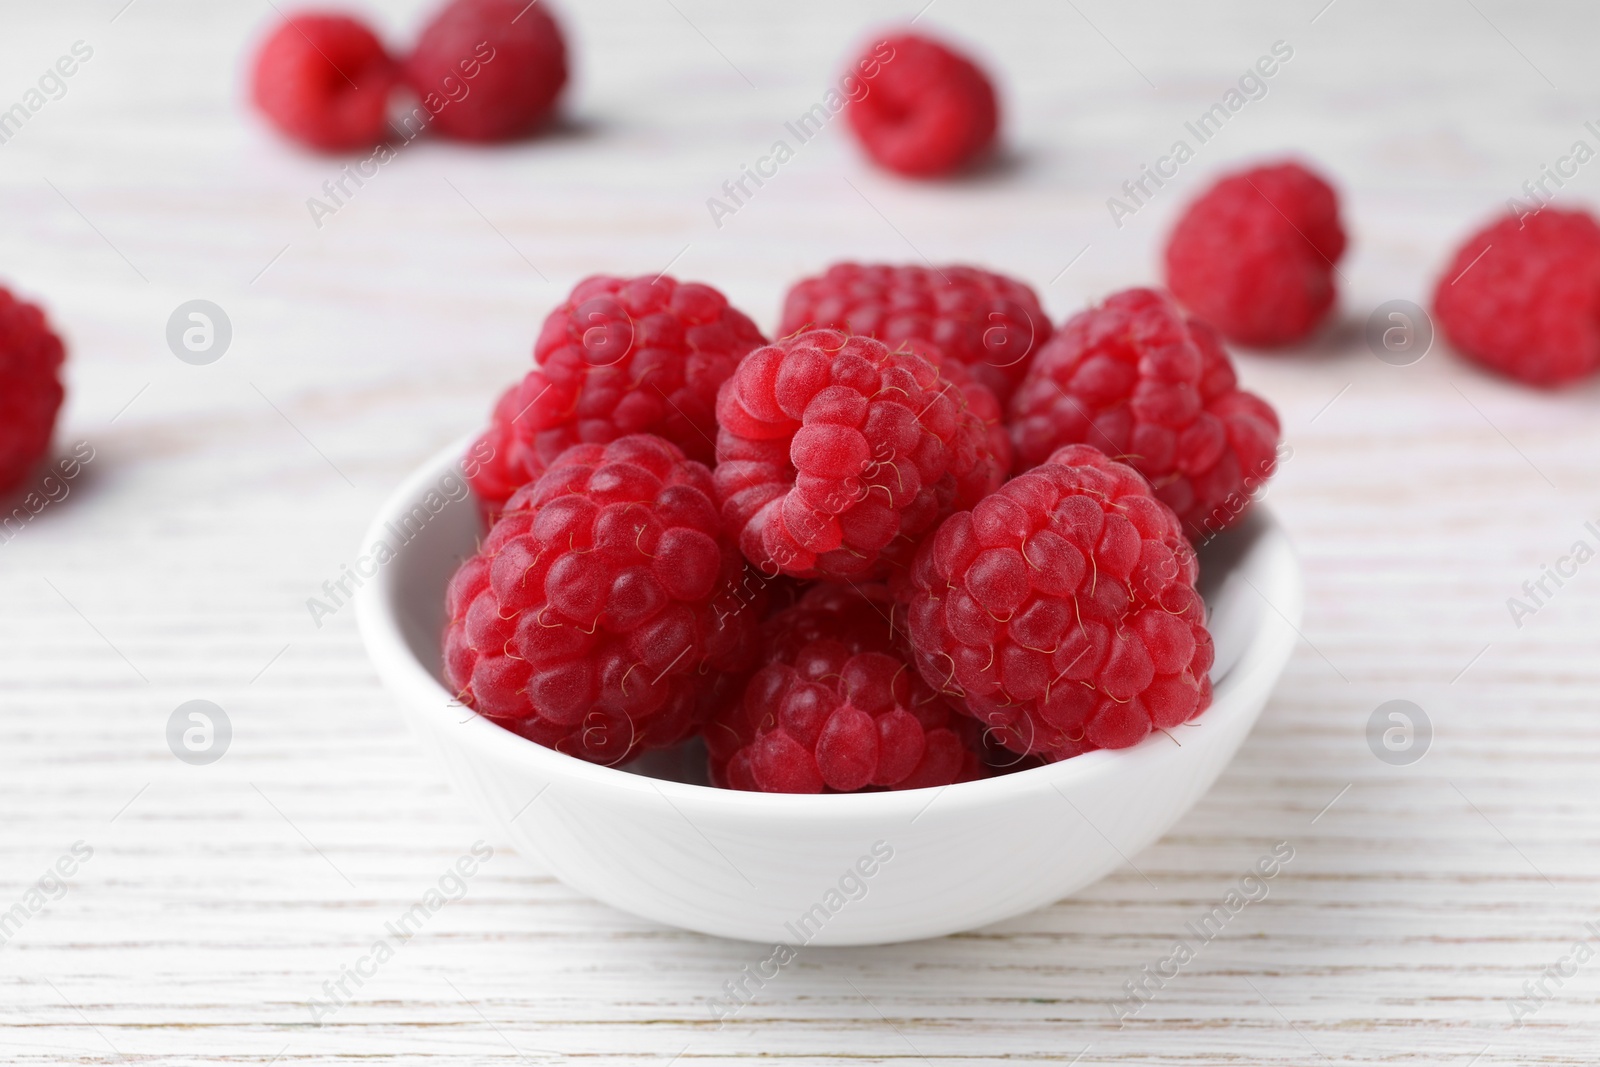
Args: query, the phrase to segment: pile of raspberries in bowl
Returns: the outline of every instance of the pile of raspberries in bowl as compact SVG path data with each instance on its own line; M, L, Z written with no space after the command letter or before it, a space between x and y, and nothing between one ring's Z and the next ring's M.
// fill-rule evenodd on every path
M1270 405L1240 388L1218 333L1159 290L1127 289L1053 327L1028 285L985 269L841 263L790 288L774 341L712 286L665 277L589 277L543 323L529 373L502 394L463 468L481 509L482 539L447 582L442 677L458 702L506 730L573 758L612 767L668 752L702 761L710 785L749 792L831 794L943 787L1132 745L1206 713L1214 652L1194 549L1240 521L1274 469L1281 429Z
M416 471L381 509L368 538L404 541L355 601L368 651L409 722L467 800L522 857L581 892L639 916L701 932L783 945L873 944L949 934L1020 914L1089 885L1166 832L1215 780L1254 724L1295 645L1303 595L1293 549L1256 500L1283 456L1274 409L1240 387L1225 344L1292 347L1328 321L1341 236L1326 185L1283 167L1249 175L1258 205L1231 186L1172 237L1164 289L1128 289L1054 324L1027 283L977 267L838 264L790 286L770 336L712 286L663 277L589 277L544 319L527 372L500 395L482 432ZM1232 235L1234 257L1217 262L1205 249ZM1270 310L1249 296L1269 282Z

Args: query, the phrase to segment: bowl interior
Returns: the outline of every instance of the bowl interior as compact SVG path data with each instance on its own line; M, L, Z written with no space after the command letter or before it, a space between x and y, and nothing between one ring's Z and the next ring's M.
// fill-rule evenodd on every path
M458 566L473 554L484 531L475 498L468 496L453 499L434 492L431 503L442 507L430 508L428 496L459 453L452 453L446 460L430 465L396 494L397 502L382 532L399 557L380 589L407 651L439 688L441 704L451 698L443 675L440 637L445 623L445 588ZM1199 549L1200 569L1199 589L1206 606L1216 654L1210 677L1219 690L1248 648L1269 607L1245 575L1253 551L1274 529L1258 509L1236 526L1212 538ZM647 753L615 771L695 785L707 785L703 744L696 740L667 750ZM1154 734L1144 744L1161 743Z

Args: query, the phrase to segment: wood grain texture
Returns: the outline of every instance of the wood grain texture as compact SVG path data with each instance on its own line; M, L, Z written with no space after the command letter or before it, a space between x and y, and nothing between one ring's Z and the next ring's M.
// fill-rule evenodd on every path
M61 445L90 441L96 457L70 491L0 549L0 912L79 840L94 854L0 949L0 1057L9 1063L313 1063L724 1062L871 1063L1039 1060L1086 1064L1592 1063L1600 1032L1600 960L1580 968L1517 1030L1507 1005L1600 921L1596 617L1600 564L1588 565L1518 629L1504 603L1598 519L1596 387L1546 397L1487 378L1438 349L1410 368L1380 364L1360 340L1366 313L1392 297L1423 301L1453 243L1583 135L1597 98L1592 5L1473 3L1005 4L936 0L921 22L963 36L1004 75L1009 153L990 172L946 185L910 185L875 173L829 128L719 228L704 203L814 102L870 27L916 15L915 4L619 0L564 4L580 71L564 126L545 139L489 151L418 140L318 229L304 204L342 162L297 154L262 129L241 104L241 57L278 20L272 4L98 0L0 9L0 109L81 39L94 57L0 149L0 274L46 301L73 349ZM577 278L596 271L673 273L714 282L769 328L787 282L840 256L986 263L1030 279L1056 317L1152 273L1172 213L1222 166L1285 149L1314 155L1342 185L1354 245L1341 270L1345 318L1306 354L1240 357L1243 378L1279 406L1293 450L1269 496L1303 551L1309 587L1303 643L1257 730L1216 788L1168 837L1072 900L969 935L883 949L808 950L720 1030L704 1004L762 950L657 927L608 910L501 853L319 1027L309 1008L481 835L387 705L345 609L315 628L304 603L352 557L366 519L402 474L484 417L495 391L523 369L540 316ZM1150 204L1117 229L1104 202L1279 39L1295 56ZM1122 1028L1106 1006L1280 840L1294 860ZM1437 736L1420 764L1390 768L1368 751L1365 723L1378 703L1400 697L1425 707ZM235 327L231 350L210 367L180 364L163 341L168 315L193 297L220 303ZM232 748L209 768L175 761L163 736L172 709L200 697L227 709ZM426 4L380 4L385 31L402 41ZM1599 163L1560 191L1571 204L1596 200Z

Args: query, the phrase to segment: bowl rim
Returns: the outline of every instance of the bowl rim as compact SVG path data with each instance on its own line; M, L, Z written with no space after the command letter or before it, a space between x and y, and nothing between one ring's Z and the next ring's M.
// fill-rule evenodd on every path
M969 809L1004 805L1023 794L1090 787L1102 777L1154 769L1168 741L1154 733L1127 749L1098 750L1015 773L944 786L853 794L789 794L748 792L655 778L581 760L539 745L460 705L409 647L394 606L403 565L404 551L364 583L355 599L358 627L373 665L397 699L419 711L424 693L437 701L438 709L470 712L469 718L457 719L461 743L481 759L514 764L544 791L562 782L592 790L659 796L684 815L684 808L725 818L735 813L788 823L845 820L867 826L865 819L918 818L947 792ZM1269 590L1255 589L1269 609L1229 673L1217 684L1212 706L1193 724L1200 727L1238 717L1255 717L1261 709L1246 697L1247 682L1264 671L1271 671L1273 683L1298 638L1303 602L1303 576L1285 529L1262 503L1251 510L1282 543L1287 561L1272 572L1277 583ZM365 531L363 545L382 539L386 523L406 512L466 451L476 435L461 438L428 458L390 493ZM477 502L471 494L451 506Z

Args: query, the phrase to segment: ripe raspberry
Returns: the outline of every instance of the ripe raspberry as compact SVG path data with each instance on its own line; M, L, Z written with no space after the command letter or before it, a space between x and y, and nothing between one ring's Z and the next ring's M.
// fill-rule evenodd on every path
M1197 562L1172 511L1154 497L1141 475L1088 446L1076 444L1059 450L1050 461L1014 479L971 510L952 515L919 550L912 570L908 603L909 632L917 667L930 685L963 701L963 706L1011 750L1060 760L1095 748L1127 748L1155 729L1173 727L1195 717L1209 705L1213 644L1204 624L1204 606L1195 589Z
M812 586L798 603L774 615L762 628L762 667L748 682L740 698L714 716L705 731L713 783L750 791L802 793L852 792L874 787L904 789L944 785L981 776L980 762L962 734L975 734L949 703L929 688L908 664L892 626L893 603L884 587Z
M1287 345L1307 337L1325 317L1335 298L1334 269L1347 244L1339 219L1336 193L1325 181L1301 165L1293 162L1257 168L1223 178L1190 206L1173 231L1166 250L1167 285L1184 307L1235 343L1259 347Z
M828 329L799 333L748 354L718 394L718 463L714 476L726 528L737 537L746 556L766 574L851 579L879 577L910 554L916 538L955 508L969 506L999 484L1003 467L989 451L989 429L967 405L966 397L924 358L909 351L892 351L880 341Z
M257 106L284 135L319 150L333 152L370 148L385 140L388 129L387 114L391 93L399 78L397 66L375 34L364 23L341 15L304 13L287 19L267 40L256 57L253 75L253 97Z
M659 437L633 434L606 445L578 445L561 456L538 481L518 491L476 555L461 566L449 585L444 653L446 678L464 704L530 740L594 762L616 764L643 750L676 744L694 732L717 701L717 674L751 667L758 611L742 610L734 590L744 570L736 548L721 533L708 470Z
M800 280L787 293L779 334L785 335L810 327L830 328L876 337L894 347L904 342L931 342L948 362L960 363L1004 404L1024 374L1033 351L1049 337L1052 327L1030 286L1005 276L966 266L931 268L839 263L820 275Z
M39 307L17 299L7 290L0 286L0 493L20 484L48 451L56 417L64 395L58 374L64 359L64 346L49 325Z
M495 459L471 483L492 513L517 487L538 477L547 465L575 443L606 443L628 434L653 433L670 440L691 458L709 464L714 459L716 392L746 353L766 342L759 330L716 289L695 283L681 283L667 277L622 279L596 275L577 284L565 303L548 316L534 348L535 369L498 401L483 440L494 448Z
M1157 496L1177 513L1190 537L1198 542L1236 522L1247 511L1252 496L1274 472L1280 427L1274 410L1261 398L1239 389L1231 362L1212 329L1194 319L1187 321L1165 295L1144 288L1121 292L1070 319L1039 352L1011 407L1011 428L1019 469L1031 468L1064 444L1087 443L1134 467L1153 484Z
M527 444L517 437L515 420L522 407L520 403L521 382L503 391L492 410L490 424L469 450L469 454L489 457L484 462L468 467L468 479L474 490L485 518L492 526L504 504L519 487L537 478L537 474L529 476L528 471L542 471L543 465Z
M880 41L859 59L853 69L861 75L862 95L852 95L846 111L851 127L865 151L877 164L910 177L932 177L955 171L984 153L994 140L999 119L996 95L986 74L968 58L926 36L905 32Z
M972 469L958 479L957 497L959 502L974 502L991 492L1007 479L1014 463L1014 451L1004 419L1003 406L995 397L992 391L974 379L962 364L940 360L935 356L928 356L941 375L963 398L969 415L979 423L981 435L975 464Z
M1461 354L1493 370L1535 385L1555 386L1587 376L1600 367L1600 227L1589 213L1545 207L1534 215L1502 218L1467 238L1439 280L1434 297L1434 312L1446 337Z
M434 118L433 126L444 136L473 141L505 141L528 134L549 115L568 77L565 43L559 27L544 5L520 0L452 0L427 24L405 66L405 77Z

